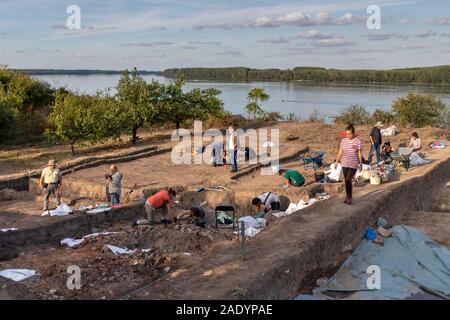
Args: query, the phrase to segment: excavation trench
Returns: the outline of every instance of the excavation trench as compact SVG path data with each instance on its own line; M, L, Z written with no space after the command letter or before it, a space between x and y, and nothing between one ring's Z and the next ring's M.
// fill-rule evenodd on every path
M130 221L144 216L143 206L137 201L125 205L121 208L95 214L78 213L65 217L48 217L24 216L10 222L9 226L18 225L20 230L0 234L0 268L35 268L42 275L19 285L0 279L0 286L7 283L5 294L11 297L26 297L38 299L82 298L181 299L289 299L308 288L318 276L331 274L360 242L365 228L382 216L396 224L411 212L431 209L434 203L433 193L443 184L450 174L450 160L444 159L432 164L430 168L403 181L397 181L385 186L371 187L360 194L354 206L346 208L338 194L343 190L341 185L312 184L300 189L279 190L285 209L289 204L289 199L297 201L304 196L312 197L318 192L328 192L332 197L328 200L319 202L290 216L278 219L256 237L247 240L243 258L241 245L230 229L214 230L214 208L219 205L232 205L238 217L250 214L252 197L267 190L266 178L259 176L255 170L251 170L221 191L207 190L198 193L188 185L179 185L179 208L184 209L206 202L208 227L202 230L186 220L176 225L157 225L155 231L150 231L147 226L132 227ZM66 179L68 192L93 200L82 200L76 205L105 200L105 184ZM67 279L66 269L71 264L79 265L84 271L83 288L77 292L64 287ZM58 242L67 237L79 238L87 234L112 230L116 234L87 241L77 249L61 247ZM108 244L138 250L133 256L115 256L104 247ZM159 184L141 187L147 196L168 185ZM37 196L36 181L31 179L29 183L29 194ZM133 199L140 197L134 193Z

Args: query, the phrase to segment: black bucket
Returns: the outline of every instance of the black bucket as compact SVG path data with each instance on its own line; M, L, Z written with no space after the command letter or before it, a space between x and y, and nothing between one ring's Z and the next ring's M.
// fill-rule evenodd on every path
M316 172L315 175L315 181L318 182L323 181L325 177L325 173L323 172Z

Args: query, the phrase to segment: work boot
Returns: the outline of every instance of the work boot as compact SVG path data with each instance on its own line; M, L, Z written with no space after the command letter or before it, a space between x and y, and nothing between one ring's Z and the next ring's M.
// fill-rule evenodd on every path
M349 205L352 205L352 197L350 196L347 201L348 206Z

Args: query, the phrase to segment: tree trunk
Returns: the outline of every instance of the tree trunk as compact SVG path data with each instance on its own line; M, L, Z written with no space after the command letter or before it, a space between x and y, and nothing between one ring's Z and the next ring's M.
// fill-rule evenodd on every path
M137 140L137 132L138 128L136 127L135 126L132 130L132 144L136 144Z
M74 145L77 139L75 139L71 141L71 147L72 155L75 156L76 155L75 152Z

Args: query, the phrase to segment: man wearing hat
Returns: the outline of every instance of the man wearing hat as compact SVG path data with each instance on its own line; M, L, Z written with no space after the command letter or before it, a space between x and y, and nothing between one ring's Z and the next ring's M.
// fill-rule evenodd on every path
M56 202L59 207L60 203L60 195L59 190L62 184L62 175L60 169L56 168L57 160L49 160L47 167L43 169L40 180L40 186L45 190L43 211L45 212L49 210L48 209L50 195L54 194L56 198Z
M370 151L369 153L368 160L371 165L372 161L373 153L375 150L377 162L378 164L381 160L380 155L380 147L382 143L382 139L381 130L380 130L383 126L383 125L379 120L372 129L369 136L370 137L371 145Z

